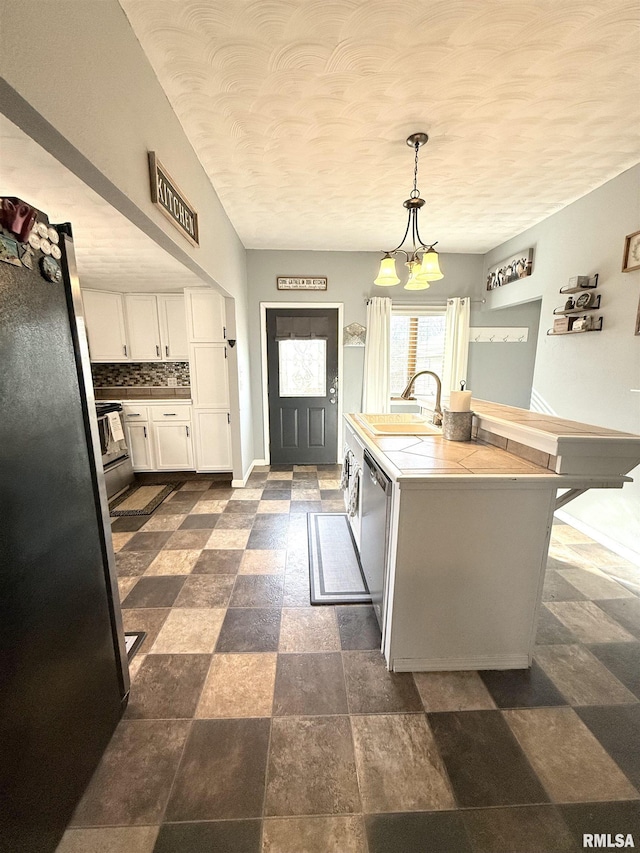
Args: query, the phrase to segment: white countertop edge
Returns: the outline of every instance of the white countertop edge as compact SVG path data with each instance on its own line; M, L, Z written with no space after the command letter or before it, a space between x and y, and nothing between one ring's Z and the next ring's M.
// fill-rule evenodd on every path
M488 414L474 411L474 418L478 427L503 437L526 445L545 453L552 455L559 455L559 444L575 444L580 441L595 445L607 441L611 450L616 445L620 446L637 447L640 437L632 434L604 435L568 432L564 433L555 433L493 414ZM416 398L416 402L423 408L433 412L433 398ZM542 421L547 415L522 408L527 414L538 415ZM490 401L478 400L472 400L472 410L474 402L478 404L501 405Z

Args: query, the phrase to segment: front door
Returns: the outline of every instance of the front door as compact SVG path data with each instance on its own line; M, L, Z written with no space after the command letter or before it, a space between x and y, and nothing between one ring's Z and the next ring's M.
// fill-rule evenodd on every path
M317 464L331 464L337 462L338 396L338 309L284 308L270 308L266 310L267 334L267 358L270 446L270 459L272 463Z

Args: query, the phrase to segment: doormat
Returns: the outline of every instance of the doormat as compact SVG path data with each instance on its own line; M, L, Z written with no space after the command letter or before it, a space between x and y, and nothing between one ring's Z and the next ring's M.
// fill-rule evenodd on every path
M308 527L311 603L316 605L327 604L350 604L371 603L371 598L367 590L352 530L346 513L307 513Z
M175 484L135 485L131 487L110 504L110 517L149 515L176 489L180 487L182 483Z
M146 632L142 631L136 632L125 632L124 636L128 662L130 662L138 651L146 636Z

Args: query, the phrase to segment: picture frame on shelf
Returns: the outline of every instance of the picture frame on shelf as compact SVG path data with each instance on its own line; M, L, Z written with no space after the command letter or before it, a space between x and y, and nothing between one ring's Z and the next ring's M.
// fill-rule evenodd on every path
M628 272L640 269L640 230L626 236L623 257L622 272Z

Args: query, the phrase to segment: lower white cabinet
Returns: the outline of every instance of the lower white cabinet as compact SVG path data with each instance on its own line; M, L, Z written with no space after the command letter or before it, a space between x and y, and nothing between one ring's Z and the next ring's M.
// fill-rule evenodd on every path
M138 404L124 402L123 407L124 419L127 431L128 444L133 467L135 471L194 470L194 457L191 415L191 404L186 402L167 403L163 402Z
M145 471L149 471L154 469L153 453L150 431L148 423L141 423L137 421L134 423L127 423L126 428L128 436L127 441L132 464L134 470Z
M193 409L194 421L196 465L196 471L232 471L229 412L204 409Z
M171 423L153 423L153 430L155 453L155 470L188 470L193 469L193 448L191 434L191 423L173 422Z

